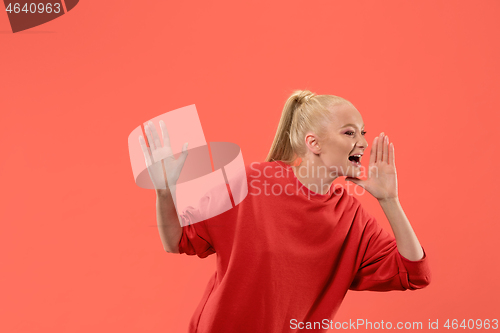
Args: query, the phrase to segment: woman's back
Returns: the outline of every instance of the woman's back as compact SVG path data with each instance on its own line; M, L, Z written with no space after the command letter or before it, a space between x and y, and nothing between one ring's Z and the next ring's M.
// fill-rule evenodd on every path
M326 195L315 194L298 181L290 166L281 161L270 162L253 163L245 169L249 195L238 205L219 215L184 227L179 245L179 252L204 257L216 253L218 258L216 270L190 323L190 332L292 332L303 324L320 331L327 329L348 289L359 290L394 290L417 289L426 286L430 279L426 256L418 261L409 261L398 253L395 238L381 228L376 221L363 210L358 200L341 188L334 191L334 183ZM207 194L204 207L191 208L180 215L186 221L206 213L217 201L213 192Z

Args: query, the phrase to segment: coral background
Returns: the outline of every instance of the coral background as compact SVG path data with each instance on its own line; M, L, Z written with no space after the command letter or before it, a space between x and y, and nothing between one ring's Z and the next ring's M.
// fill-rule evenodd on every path
M0 331L9 332L185 332L190 318L215 267L215 255L205 259L164 253L156 226L154 192L135 186L128 156L127 137L131 131L143 122L168 111L195 103L208 141L230 141L240 145L246 163L264 160L271 145L285 100L294 89L309 89L317 94L337 94L351 101L363 115L369 144L383 130L395 145L400 201L420 241L427 251L434 276L430 286L418 291L380 293L349 291L335 321L358 320L405 322L439 320L440 330L447 319L498 319L500 262L498 253L499 215L497 172L500 168L498 148L500 53L500 2L495 0L471 1L293 1L176 1L138 2L85 0L66 15L32 29L13 34L5 12L0 13L0 54L1 230L0 234L1 270ZM385 228L390 228L377 201L367 193L360 200Z

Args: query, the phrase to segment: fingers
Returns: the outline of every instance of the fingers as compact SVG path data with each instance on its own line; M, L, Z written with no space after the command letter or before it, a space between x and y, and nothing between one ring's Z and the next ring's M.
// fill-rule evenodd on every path
M386 136L384 137L383 148L383 154L382 161L388 163L389 163L389 144L389 140L388 136Z
M149 124L145 124L144 127L145 132L147 137L149 146L152 151L156 148L154 143L151 131L149 127Z
M390 149L389 160L389 164L394 165L395 165L394 147L394 145L391 141L390 146L390 147L389 151Z
M383 158L383 152L384 136L384 132L383 132L378 136L377 151L376 162L381 162Z
M183 166L188 155L188 151L187 148L188 144L187 142L183 145L182 152L182 153L177 160L181 169L182 169Z
M150 162L156 162L165 158L173 155L172 153L168 131L165 124L161 119L159 123L162 134L163 142L163 148L161 143L160 138L153 122L149 121L144 124L144 128L148 141L150 149L150 154L148 154ZM178 160L180 159L180 163L184 164L184 162L187 156L187 149L188 143L185 143L182 149L182 153Z
M145 157L146 162L146 166L148 166L148 167L152 164L151 159L151 157L147 145L146 147L146 143L142 135L140 137L139 135L139 140L141 148Z
M393 145L392 142L389 146L389 139L387 135L386 136L383 131L379 136L374 139L371 152L370 160L370 164L377 162L393 163L393 159L391 160L393 153L391 153L391 149L393 149Z
M378 136L374 138L370 153L370 159L369 164L371 165L375 163L376 162L377 144L378 140Z
M148 124L152 134L153 139L155 144L155 148L159 148L162 147L160 139L157 131L155 126L152 121L149 121Z
M168 132L165 124L163 120L160 120L159 125L160 123L160 128L162 133L163 143L163 147L167 147L167 148L171 149L171 146Z

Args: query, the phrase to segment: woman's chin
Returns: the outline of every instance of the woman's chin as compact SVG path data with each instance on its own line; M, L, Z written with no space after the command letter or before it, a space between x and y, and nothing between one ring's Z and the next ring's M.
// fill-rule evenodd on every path
M361 172L360 168L357 168L355 169L350 172L348 177L359 178L361 174Z

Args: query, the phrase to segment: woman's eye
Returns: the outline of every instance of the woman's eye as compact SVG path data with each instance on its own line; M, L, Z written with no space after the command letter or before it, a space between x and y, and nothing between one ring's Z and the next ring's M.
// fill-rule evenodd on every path
M344 134L350 135L352 135L355 133L353 131L349 131ZM366 131L363 131L360 133L364 136L366 133Z

